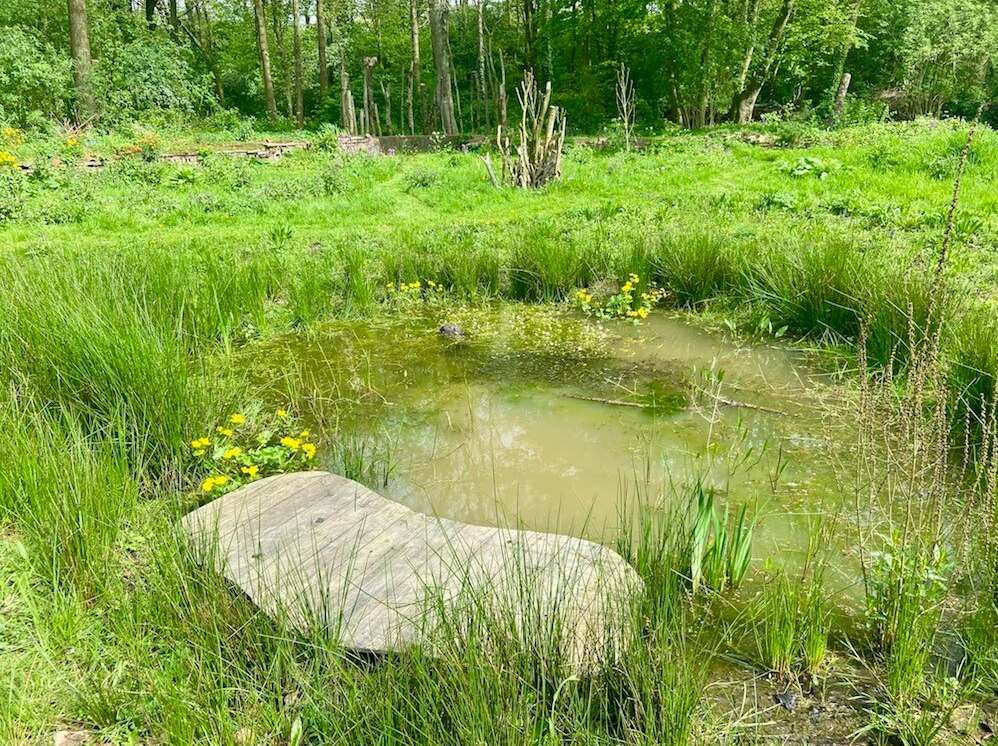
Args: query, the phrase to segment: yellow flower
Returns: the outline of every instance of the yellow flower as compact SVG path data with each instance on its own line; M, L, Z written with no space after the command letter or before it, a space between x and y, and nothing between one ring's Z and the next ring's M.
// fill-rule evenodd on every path
M301 445L301 441L290 437L285 437L280 441L281 445L292 450L297 450Z
M200 439L196 439L196 440L191 441L191 447L195 449L200 447L201 443Z
M200 457L205 455L206 451L202 449L194 451L195 455Z
M427 285L432 288L435 288L438 284L432 280L427 280Z
M253 478L257 475L259 471L259 466L254 465L247 467L245 466L241 468L242 472L247 475L251 478Z
M233 414L231 417L231 422L236 425L241 424L245 422L245 417L241 414Z
M640 279L638 275L634 273L630 273L629 276L629 280L633 283L637 283Z
M225 428L219 425L216 429L218 433L219 433L227 437L231 437L233 435L233 431L231 429Z
M202 485L202 489L206 494L212 491L216 485L216 481L214 477L210 477L204 481Z
M286 417L287 415L287 411L283 409L280 409L276 411L276 413L277 417L282 418Z
M625 283L622 288L621 287L622 292L627 293L633 290L633 286L632 282L628 281L630 282Z
M240 448L234 447L224 452L223 457L225 459L231 459L239 456L242 452Z
M310 436L310 432L306 429L306 430L301 431L300 436L302 438L307 438Z
M316 454L317 449L315 445L311 443L306 443L302 446L302 450L307 459L311 460Z
M648 309L644 308L640 308L637 312L638 317L642 319L646 318L648 315Z
M225 484L228 480L228 477L225 475L219 475L215 477L215 484L220 486Z
M633 310L628 310L626 316L632 318L638 316L638 312Z

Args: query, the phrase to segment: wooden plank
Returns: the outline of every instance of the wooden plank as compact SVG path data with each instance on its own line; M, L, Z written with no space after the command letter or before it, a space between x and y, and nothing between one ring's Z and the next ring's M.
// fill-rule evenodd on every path
M240 488L186 515L182 523L202 561L208 561L268 613L285 616L296 625L335 625L345 646L374 651L397 650L411 644L433 645L436 609L453 614L469 593L500 615L505 614L526 635L534 624L561 623L567 634L567 654L574 665L587 665L604 650L619 647L624 616L614 617L641 584L632 568L615 552L598 544L570 537L512 529L475 526L415 512L343 477L318 471L267 478ZM605 638L594 644L594 634ZM426 601L435 599L432 611Z

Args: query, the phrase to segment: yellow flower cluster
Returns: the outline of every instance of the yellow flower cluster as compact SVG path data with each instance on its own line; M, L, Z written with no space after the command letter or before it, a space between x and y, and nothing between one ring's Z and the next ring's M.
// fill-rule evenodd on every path
M281 445L291 450L298 450L301 446L301 441L289 436L285 436L287 437L282 438L280 442Z
M317 449L315 445L311 443L306 443L302 445L302 450L308 460L312 459L316 456Z
M212 492L215 488L226 484L230 479L224 475L211 476L203 482L202 487L203 492L208 493Z
M639 276L634 273L630 273L628 281L622 286L621 291L625 293L629 293L633 290L635 286L640 280Z
M244 424L245 420L244 415L240 414L233 414L231 417L231 422L236 425Z
M13 171L19 169L19 164L16 158L10 153L6 151L0 151L0 169L9 169Z
M256 477L259 471L259 467L256 465L249 466L245 466L241 467L241 472L247 475L252 479Z
M279 418L285 418L288 414L286 410L282 409L278 409L276 412L276 416Z
M211 441L206 437L191 441L191 446L196 456L204 456L206 452L207 447L211 445Z
M647 308L643 307L634 310L630 310L626 312L627 317L632 318L637 318L644 319L647 317L649 312Z
M577 299L585 303L591 303L593 300L593 296L584 290L579 290L576 294Z
M16 148L25 142L25 138L22 132L16 128L6 127L0 130L0 144L5 148Z
M226 437L230 437L233 435L233 431L231 429L221 426L217 426L216 431Z
M223 459L230 460L235 458L242 454L242 449L237 447L233 447L226 450L223 454Z

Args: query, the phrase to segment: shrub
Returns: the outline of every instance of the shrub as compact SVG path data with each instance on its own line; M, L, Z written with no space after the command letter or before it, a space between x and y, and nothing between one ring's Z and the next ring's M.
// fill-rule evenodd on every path
M25 127L40 127L46 120L64 111L70 70L69 59L38 38L33 30L20 26L0 27L0 122L5 121Z

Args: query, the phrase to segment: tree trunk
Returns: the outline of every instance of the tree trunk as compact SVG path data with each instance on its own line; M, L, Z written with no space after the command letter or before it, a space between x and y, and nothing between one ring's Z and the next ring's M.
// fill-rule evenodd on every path
M451 136L459 133L455 117L450 68L448 33L448 15L447 0L430 0L430 28L436 78L436 88L435 95L444 134Z
M92 65L87 15L86 0L68 0L68 10L70 37L70 47L72 62L72 72L78 111L77 119L81 120L93 114L95 107L95 102L89 84L89 77Z
M170 25L170 36L176 43L179 39L179 20L177 0L169 0L168 8Z
M292 65L289 61L286 42L286 32L287 8L284 0L266 0L271 10L271 21L278 51L278 68L280 81L282 85L288 119L294 118L293 76L291 72Z
M277 111L271 72L269 50L267 39L263 0L254 0L254 7L256 23L258 53L260 57L261 69L261 74L263 81L268 119L273 124L277 118Z
M363 107L365 122L373 133L376 120L374 113L374 109L375 103L373 97L373 71L378 61L378 57L366 57L363 61Z
M484 0L477 0L477 25L478 47L478 79L480 90L480 108L484 109L484 122L486 132L491 132L492 127L489 100L488 81L486 71L485 55L484 14Z
M729 117L738 123L743 124L751 121L757 99L768 78L794 8L794 0L784 0L784 4L775 21L769 37L763 62L761 66L749 80L743 90L735 95Z
M828 121L831 122L835 105L835 97L840 87L851 45L848 37L844 40L838 55L829 89L825 101L828 111ZM853 30L857 26L861 8L862 0L855 0L850 18L850 24Z
M413 90L418 89L420 97L422 124L422 131L424 135L428 134L428 124L425 88L421 83L419 36L419 28L417 0L410 0L409 4L412 53L410 74Z
M357 125L353 100L349 85L349 76L346 69L345 58L341 52L340 80L341 102L341 119L343 128L351 135L357 135Z
M394 135L392 119L391 104L391 82L385 83L380 83L385 105L385 122L388 135L392 136Z
M299 0L293 0L292 5L294 36L293 40L294 48L295 87L296 103L296 123L298 129L303 129L304 124L303 103L302 57L301 42L301 20Z
M316 0L316 6L315 13L318 49L319 82L320 98L320 107L324 105L328 96L329 76L326 53L326 28L324 20L323 4L324 0Z
M761 6L761 0L752 0L751 10L747 1L744 9L743 20L749 39L740 72L737 87L739 93L744 90L745 85L755 51L755 28L758 23Z
M533 5L533 0L523 0L524 34L524 57L526 66L528 70L532 70L535 62L535 33L533 19L534 12Z

